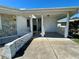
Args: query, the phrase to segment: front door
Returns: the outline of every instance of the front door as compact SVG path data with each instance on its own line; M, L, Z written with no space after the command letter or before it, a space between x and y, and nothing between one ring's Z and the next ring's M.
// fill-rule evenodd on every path
M41 18L36 18L38 19L33 19L33 34L40 34L41 32Z

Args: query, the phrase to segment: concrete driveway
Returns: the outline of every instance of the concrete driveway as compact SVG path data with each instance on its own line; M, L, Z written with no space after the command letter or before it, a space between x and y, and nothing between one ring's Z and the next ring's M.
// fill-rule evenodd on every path
M28 47L24 52L23 56L16 57L15 59L79 59L79 45L72 41L72 40L65 38L52 38L44 37L46 38L40 37L38 38L34 38L30 45Z

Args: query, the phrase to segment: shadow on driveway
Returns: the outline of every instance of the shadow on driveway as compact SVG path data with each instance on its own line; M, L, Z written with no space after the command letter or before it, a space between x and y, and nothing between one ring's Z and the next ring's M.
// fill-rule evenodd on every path
M24 52L28 47L32 41L34 39L30 39L29 41L25 43L23 47L18 51L17 50L16 54L12 59L23 56L24 54Z
M0 44L0 48L4 47L4 44Z

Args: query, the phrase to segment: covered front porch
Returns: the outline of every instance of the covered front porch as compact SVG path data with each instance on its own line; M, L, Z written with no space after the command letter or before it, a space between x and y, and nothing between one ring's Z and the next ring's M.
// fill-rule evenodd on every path
M58 8L52 9L54 8L50 9L51 8L47 9L40 9L26 10L19 10L21 11L13 9L12 9L1 7L2 8L1 11L3 12L0 12L0 31L3 31L2 34L0 34L1 37L4 36L2 37L7 36L5 37L10 36L17 35L22 36L30 32L33 33L37 33L42 36L46 36L47 34L45 33L59 33L65 37L68 37L68 32L69 24L69 20L70 16L71 16L77 12L79 10L76 8ZM66 27L62 28L62 29L57 26L57 21L62 18L65 18L63 17L67 17L67 20ZM8 10L11 12L6 11ZM8 22L5 22L6 21Z
M57 11L55 14L53 10L50 14L50 12L46 12L42 14L32 14L30 21L30 24L31 28L30 26L31 32L32 32L34 36L38 36L47 37L45 36L49 37L47 36L52 37L54 38L55 37L63 37L67 38L68 36L69 24L69 20L72 15L75 14L76 11L72 12L74 11L61 11L63 12ZM67 17L67 22L65 27L60 27L62 28L58 27L58 22L57 21L62 18L65 18L63 17Z

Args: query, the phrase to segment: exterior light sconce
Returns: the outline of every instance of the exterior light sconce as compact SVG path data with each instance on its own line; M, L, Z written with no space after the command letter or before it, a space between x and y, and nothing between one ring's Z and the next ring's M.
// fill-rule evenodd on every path
M51 16L49 15L48 13L47 17Z

